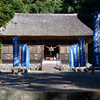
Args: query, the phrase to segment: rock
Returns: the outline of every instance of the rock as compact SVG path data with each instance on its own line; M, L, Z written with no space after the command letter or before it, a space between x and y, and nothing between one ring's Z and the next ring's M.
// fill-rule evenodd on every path
M20 76L21 76L21 72L17 72L17 75Z

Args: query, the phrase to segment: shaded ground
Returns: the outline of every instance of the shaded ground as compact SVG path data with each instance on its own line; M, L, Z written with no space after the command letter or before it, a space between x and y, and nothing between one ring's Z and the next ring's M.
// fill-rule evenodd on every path
M13 75L12 76L11 72L2 72L1 76L0 77L0 89L5 90L14 90L31 91L57 91L55 92L64 91L100 91L100 74L90 75L91 74L86 74L82 72L59 72L61 73L56 72L52 73L42 72L36 72L26 73L28 74L22 73L22 75L20 76L15 75L17 74Z
M72 82L77 86L81 88L85 88L96 89L100 89L100 73L95 73L94 75L90 74L86 74L83 72L73 72L65 73L67 72L64 73L63 71L62 75L64 75L67 79L67 80Z

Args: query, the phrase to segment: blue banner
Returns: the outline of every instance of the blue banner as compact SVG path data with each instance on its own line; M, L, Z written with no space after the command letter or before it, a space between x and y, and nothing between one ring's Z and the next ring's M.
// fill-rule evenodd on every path
M85 43L84 36L78 38L79 48L79 58L80 60L79 59L80 63L80 67L86 66L86 62L85 51Z
M79 67L79 63L78 52L78 45L76 44L74 45L72 45L73 54L74 62L74 67Z
M93 28L94 32L93 37L93 41L94 55L94 66L96 67L100 67L100 12L96 13L94 13L93 16Z
M20 61L19 58L19 46L20 44L19 39L20 41L19 37L14 37L13 39L12 37L13 47L13 66L15 67L19 66Z
M22 44L21 47L21 66L26 66L26 49L27 45L26 44Z
M72 48L70 49L69 50L69 59L70 67L74 67L74 61Z
M30 55L29 57L30 52L29 48L27 48L26 53L26 67L29 67L30 59Z

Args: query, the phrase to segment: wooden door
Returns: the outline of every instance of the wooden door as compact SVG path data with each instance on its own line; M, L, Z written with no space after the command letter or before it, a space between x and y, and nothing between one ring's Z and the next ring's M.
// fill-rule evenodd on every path
M71 45L61 45L60 50L60 57L63 64L69 64L69 50L71 47Z

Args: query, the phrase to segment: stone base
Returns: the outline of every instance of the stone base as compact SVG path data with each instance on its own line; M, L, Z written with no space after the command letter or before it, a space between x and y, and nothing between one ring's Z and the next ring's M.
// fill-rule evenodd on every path
M15 70L13 71L18 71L18 68L21 68L23 70L27 67L21 67L21 63L18 67L13 67L13 64L0 64L0 70L6 70L10 71ZM30 64L30 67L29 65L28 69L35 70L39 70L41 68L41 64L39 63L35 64Z
M17 75L20 76L21 76L21 72L17 72Z
M79 91L75 92L42 92L44 91L40 92L36 92L24 91L0 91L0 100L62 100L63 97L63 100L99 100L100 98L100 92L77 92ZM48 99L49 98L51 99Z

